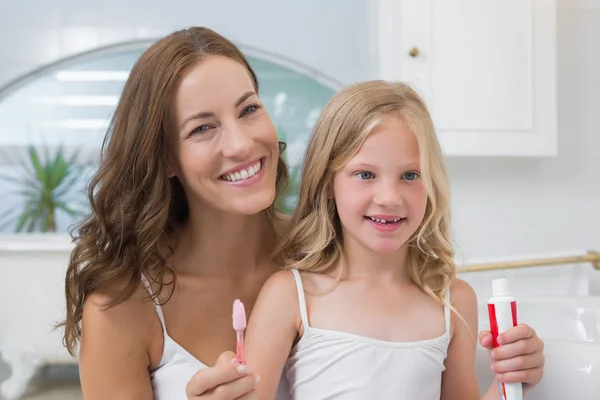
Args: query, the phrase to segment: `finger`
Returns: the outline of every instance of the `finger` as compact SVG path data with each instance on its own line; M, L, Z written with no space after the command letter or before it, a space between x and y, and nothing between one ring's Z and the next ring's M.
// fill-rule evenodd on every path
M231 382L217 387L206 392L205 398L208 399L229 400L233 400L251 393L255 388L255 386L259 379L257 374L249 374Z
M478 339L481 345L482 346L486 348L491 349L493 346L493 341L492 336L490 332L486 330L479 332Z
M236 359L236 354L230 351L226 351L222 353L221 353L215 365L230 364Z
M542 379L543 373L543 368L535 368L526 370L509 372L501 374L497 374L497 379L502 382L506 383L517 382L522 382L526 384L536 384Z
M499 373L505 373L525 370L538 368L544 365L544 356L535 352L534 354L526 355L499 361L494 361L492 364L492 368L494 372Z
M248 371L247 367L242 365L237 365L230 362L225 363L223 362L214 367L202 369L195 374L186 386L186 394L188 397L199 396L210 390L233 381L247 375Z
M498 337L498 341L501 345L511 343L524 339L528 339L535 336L535 330L529 326L525 324L520 324L503 333Z
M537 338L533 338L531 339L524 339L497 347L490 352L490 357L495 360L502 360L535 353L543 354L543 342Z

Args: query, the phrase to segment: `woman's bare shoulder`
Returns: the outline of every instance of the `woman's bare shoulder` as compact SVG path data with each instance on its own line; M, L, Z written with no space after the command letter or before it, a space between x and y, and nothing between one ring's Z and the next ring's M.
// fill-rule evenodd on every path
M160 333L158 338L162 337L162 329L154 305L143 284L141 282L131 297L118 305L109 308L108 304L119 291L117 286L107 287L93 291L85 300L82 317L82 329L81 352L83 357L87 347L107 346L108 352L118 358L127 354L134 355L139 353L146 357L150 365L149 350L157 337L156 333Z
M149 371L158 365L162 351L162 328L154 306L144 287L141 283L132 296L116 306L107 308L107 304L117 293L116 287L93 291L85 301L82 318L82 332L79 353L79 363L81 383L86 397L95 398L151 398L152 392ZM111 382L110 386L105 384Z

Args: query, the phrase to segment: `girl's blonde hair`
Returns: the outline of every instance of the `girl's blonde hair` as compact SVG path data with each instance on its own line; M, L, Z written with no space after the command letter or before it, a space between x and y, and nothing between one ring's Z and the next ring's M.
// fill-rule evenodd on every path
M332 181L335 173L345 166L358 151L373 128L388 116L396 116L402 119L418 139L422 179L427 192L427 205L424 218L419 228L409 240L408 260L407 264L412 280L425 292L442 304L448 304L443 297L456 275L453 250L450 238L450 198L448 181L440 145L436 137L432 120L427 108L420 96L406 84L381 81L370 81L352 85L339 92L329 101L317 122L306 152L299 191L298 203L292 218L290 233L277 249L277 254L285 268L322 273L330 272L336 267L342 243L341 227L334 200L330 197Z

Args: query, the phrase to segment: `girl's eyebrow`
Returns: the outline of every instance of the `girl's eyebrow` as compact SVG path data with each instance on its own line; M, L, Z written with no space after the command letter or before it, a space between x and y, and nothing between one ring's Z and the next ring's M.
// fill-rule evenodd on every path
M356 163L350 162L349 161L348 166L355 168L359 168L374 169L378 168L375 166L367 163L361 162ZM407 168L411 167L416 168L420 166L420 163L417 161L412 161L402 165L402 168Z

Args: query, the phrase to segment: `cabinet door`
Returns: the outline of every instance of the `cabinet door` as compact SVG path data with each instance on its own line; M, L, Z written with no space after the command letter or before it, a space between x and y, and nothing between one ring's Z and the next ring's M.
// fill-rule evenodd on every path
M440 141L447 155L524 156L553 156L557 153L556 92L556 0L379 0L377 12L377 32L380 79L399 80L412 84L424 97L431 111Z

